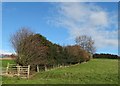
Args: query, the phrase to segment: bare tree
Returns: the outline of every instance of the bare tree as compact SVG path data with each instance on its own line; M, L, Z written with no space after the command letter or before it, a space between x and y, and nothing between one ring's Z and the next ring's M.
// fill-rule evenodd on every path
M28 43L26 39L30 36L34 34L32 31L31 32L29 28L23 28L25 27L22 28L19 30L14 34L13 33L10 40L13 47L17 55L16 62L19 64L23 64L24 61L25 63L25 56L26 58L25 54L26 55L24 51L25 50L27 45L25 44L29 44L29 41ZM23 59L24 59L24 60L23 61Z
M95 53L96 49L94 45L94 40L92 40L92 38L85 35L81 35L83 36L79 36L75 38L75 41L77 45L81 46L81 48L82 48L88 52L92 54Z
M31 35L33 35L33 32L28 29L30 28L26 28L24 27L22 28L14 34L11 36L10 40L12 45L14 49L17 54L19 53L19 49L22 47L20 46L23 40Z
M33 32L28 29L30 28L21 28L21 29L11 36L11 42L17 54L16 62L21 65L31 65L31 69L34 70L35 70L35 65L40 64L45 64L47 63L47 59L48 47L46 45L45 40L46 40L43 36L38 34L34 34Z

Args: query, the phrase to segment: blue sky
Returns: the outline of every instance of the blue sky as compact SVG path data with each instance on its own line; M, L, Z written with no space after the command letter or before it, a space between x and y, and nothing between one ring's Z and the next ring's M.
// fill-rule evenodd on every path
M95 45L98 53L113 53L117 54L118 52L118 47L117 38L118 36L117 31L118 33L117 24L117 11L118 7L116 2L107 2L91 3L93 2L85 3L67 3L39 2L30 2L21 2L11 3L13 2L5 3L6 2L2 3L2 49L0 49L0 51L10 53L14 52L13 48L11 47L10 40L10 36L22 27L27 27L29 28L36 33L39 33L46 37L46 38L54 43L56 43L62 45L75 44L74 39L76 36L81 35L87 35L92 37L95 41Z

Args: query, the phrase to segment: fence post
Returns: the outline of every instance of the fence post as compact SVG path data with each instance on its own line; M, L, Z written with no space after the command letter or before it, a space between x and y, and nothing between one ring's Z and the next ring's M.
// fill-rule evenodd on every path
M45 64L45 71L47 71L47 66Z
M8 62L6 69L6 74L8 74L9 64Z
M37 72L39 72L39 66L37 64Z
M29 78L30 70L30 65L28 65L28 71L27 78Z
M17 69L17 74L19 77L20 73L20 66L18 64Z

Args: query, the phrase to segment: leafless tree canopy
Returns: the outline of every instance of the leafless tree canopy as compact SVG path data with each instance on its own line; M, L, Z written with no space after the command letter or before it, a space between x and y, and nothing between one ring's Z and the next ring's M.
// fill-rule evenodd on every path
M14 34L12 35L10 40L13 47L16 53L18 54L19 51L21 47L20 48L20 44L24 41L23 40L31 35L33 35L33 32L28 29L30 28L22 28Z
M92 38L85 35L80 36L76 37L75 41L77 45L81 46L81 48L82 48L88 52L93 54L94 52L95 54L95 49L96 51L94 44L94 40L92 40Z

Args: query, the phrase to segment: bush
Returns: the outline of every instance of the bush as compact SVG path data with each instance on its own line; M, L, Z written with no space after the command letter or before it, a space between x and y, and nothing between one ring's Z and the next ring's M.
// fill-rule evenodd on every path
M72 46L66 46L67 51L69 55L69 58L68 58L71 63L80 63L85 61L89 61L90 59L90 54L84 50L79 46L78 45L74 45Z

